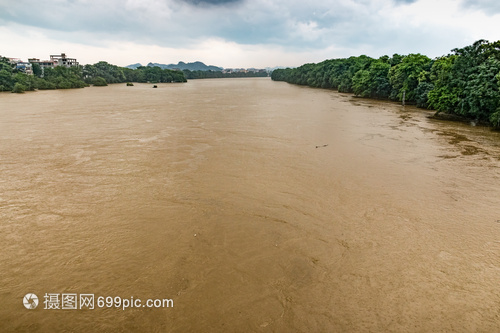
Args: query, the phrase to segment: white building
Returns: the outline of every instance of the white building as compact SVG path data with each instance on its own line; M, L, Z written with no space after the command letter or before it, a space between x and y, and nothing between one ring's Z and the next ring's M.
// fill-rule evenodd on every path
M51 61L57 62L57 65L55 66L60 66L71 67L78 66L79 64L75 58L67 58L65 53L61 53L61 55L50 55L50 57Z
M41 60L37 58L29 58L28 61L33 64L35 63L39 65L43 68L51 67L55 67L57 64L57 62L55 62L52 60Z
M68 58L65 53L61 53L61 55L50 55L50 60L41 60L37 58L31 58L27 60L31 63L36 63L42 67L43 68L51 67L52 68L58 66L72 67L77 66L79 65L78 61L74 58Z
M10 63L15 65L16 66L16 70L18 70L29 75L32 75L33 73L32 68L32 64L29 62L24 62L19 58L8 58Z
M33 75L32 65L30 62L26 62L20 61L16 63L16 69L24 73L29 75Z

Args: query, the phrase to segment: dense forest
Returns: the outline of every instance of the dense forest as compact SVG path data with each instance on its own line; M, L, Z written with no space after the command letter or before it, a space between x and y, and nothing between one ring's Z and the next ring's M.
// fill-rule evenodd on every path
M163 69L157 66L141 66L135 69L121 67L102 61L92 65L88 64L83 66L73 67L68 68L63 66L59 66L52 68L42 68L36 63L32 64L33 68L33 75L28 75L21 71L16 69L16 64L11 64L7 58L0 57L0 91L4 91L21 92L38 89L59 89L80 88L85 87L90 85L103 86L109 83L123 83L127 82L152 83L185 82L189 79L218 78L251 77L264 77L268 75L267 72L242 72L224 73L221 71L205 71L199 70L193 71L187 70L181 71L177 70Z
M199 70L193 71L187 70L183 70L184 74L187 79L194 79L217 78L228 78L251 77L267 77L269 73L265 72L256 72L252 71L248 72L238 72L224 73L221 71L214 71L210 70L206 71Z
M11 64L7 58L0 57L0 91L4 91L21 92L38 89L59 89L80 88L88 86L91 84L101 86L110 83L138 82L143 83L186 82L186 78L183 72L155 67L140 67L136 69L130 69L116 66L103 61L92 65L88 65L71 67L58 66L53 68L42 68L37 64L32 64L33 68L33 75L28 75L16 69L16 64Z
M451 54L434 59L418 54L385 56L375 59L364 55L340 59L333 59L314 64L306 64L294 69L277 69L271 74L273 80L314 87L336 89L341 92L353 93L357 96L402 101L404 96L406 103L412 103L419 107L436 110L436 115L441 112L490 123L494 127L500 128L500 41L491 43L480 39L472 45L451 50Z

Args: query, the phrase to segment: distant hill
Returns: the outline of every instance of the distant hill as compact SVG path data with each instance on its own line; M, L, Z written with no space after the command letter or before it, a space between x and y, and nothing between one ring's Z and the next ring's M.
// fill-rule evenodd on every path
M133 69L138 69L136 68L143 66L139 63L135 63L137 64L132 64L124 67L128 68Z
M181 61L177 64L170 64L168 65L156 63L148 63L147 66L152 67L159 67L163 69L174 69L185 70L185 69L193 71L222 71L223 69L222 67L212 66L207 66L202 62L198 61L191 63L186 63ZM139 63L136 64L128 65L127 68L135 69L138 67L143 66Z
M264 69L268 72L271 72L277 69L296 68L294 67L288 67L282 66L279 66L275 67L267 67Z

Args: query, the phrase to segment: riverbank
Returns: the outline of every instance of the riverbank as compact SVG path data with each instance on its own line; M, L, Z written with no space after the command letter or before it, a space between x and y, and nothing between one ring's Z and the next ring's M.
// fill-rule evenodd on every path
M335 89L341 92L349 92L361 97L388 99L410 104L414 104L418 107L434 110L438 113L444 113L462 117L478 122L487 122L493 127L500 128L500 49L497 42L492 43L480 39L472 45L452 50L452 54L433 59L420 54L384 56L376 59L363 55L356 57L326 60L317 64L306 64L294 69L277 69L272 74L273 80L314 87Z
M64 66L49 67L43 68L37 64L33 64L33 75L26 74L15 69L15 65L10 62L8 58L0 57L0 68L2 68L2 78L0 86L0 91L9 91L17 93L22 93L26 91L38 90L68 89L86 87L90 85L98 85L102 86L112 83L122 83L133 82L144 83L148 82L155 83L186 82L187 80L183 72L174 70L162 69L159 67L140 67L136 69L125 68L110 64L104 61L99 62L93 65L77 66L68 67Z

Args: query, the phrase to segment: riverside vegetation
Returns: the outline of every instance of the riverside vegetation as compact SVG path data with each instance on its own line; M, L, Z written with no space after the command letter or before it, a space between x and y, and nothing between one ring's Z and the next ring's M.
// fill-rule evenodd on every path
M185 82L189 79L216 78L249 77L259 77L267 76L267 72L250 72L222 73L222 71L200 71L163 69L157 66L141 66L135 69L121 67L102 61L92 65L77 66L68 68L63 66L58 66L54 68L46 68L42 69L38 64L32 64L34 75L28 75L23 72L16 69L16 65L9 62L8 58L0 57L0 91L9 91L20 93L37 89L59 89L82 88L90 85L99 86L105 86L109 83L127 83L125 82L154 83Z
M194 79L217 78L232 78L255 77L265 77L269 76L267 72L252 72L254 71L246 72L238 72L224 73L221 71L216 71L210 70L206 71L198 70L193 71L185 69L183 71L187 79Z
M405 98L405 102L414 104L418 107L436 110L436 115L442 112L478 121L487 122L494 127L500 128L500 40L492 43L485 40L480 40L469 46L453 49L451 54L434 59L421 54L383 56L377 59L364 55L340 59L333 59L314 64L305 64L297 68L277 69L271 75L273 80L314 87L336 89L340 92L349 92L361 97L385 99L401 101Z
M174 70L164 69L157 67L140 67L136 69L124 68L102 61L92 65L88 64L83 66L68 67L58 66L54 68L46 68L42 69L38 64L32 64L33 68L33 75L29 75L17 70L15 64L11 64L7 58L0 57L0 91L10 91L18 93L38 89L59 89L82 88L92 84L98 86L104 86L110 83L118 83L133 82L146 83L187 82L186 78L183 72Z

